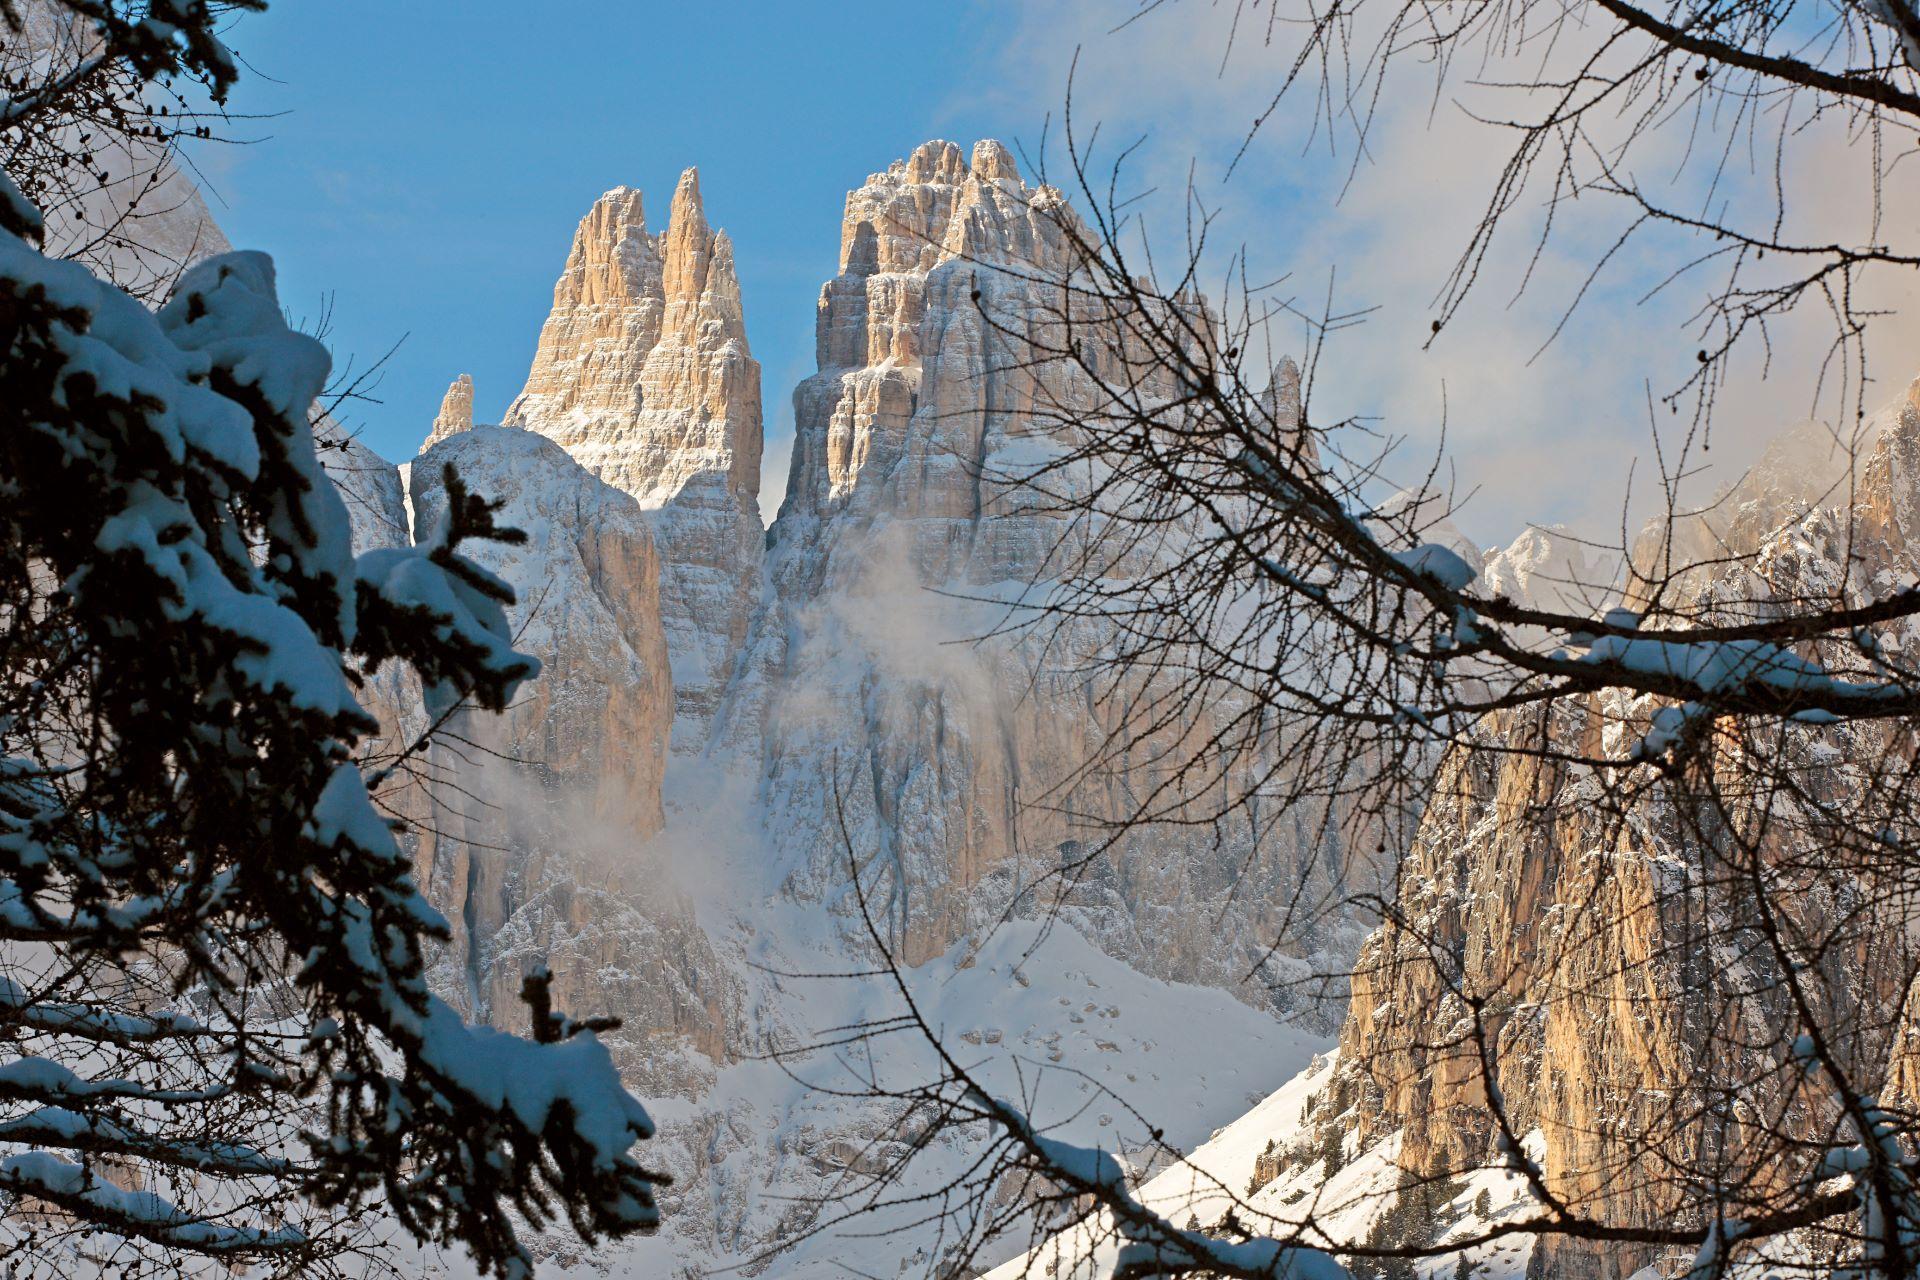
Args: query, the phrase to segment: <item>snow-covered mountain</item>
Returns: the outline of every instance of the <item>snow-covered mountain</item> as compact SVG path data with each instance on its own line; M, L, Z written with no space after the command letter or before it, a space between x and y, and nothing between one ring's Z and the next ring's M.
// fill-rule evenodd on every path
M1168 1142L1190 1146L1305 1064L1338 1010L1293 1006L1274 981L1352 952L1359 934L1338 921L1270 956L1279 903L1337 888L1338 852L1284 829L1139 830L1082 875L1073 864L1149 783L1148 763L1085 769L1127 725L1132 705L1079 665L1050 665L1030 638L979 643L1012 597L1045 587L1061 525L1024 509L990 478L1045 449L1013 327L1040 313L1037 279L1065 262L1058 193L1024 183L1005 147L984 141L972 151L930 142L848 194L839 274L821 291L818 371L795 391L798 434L786 505L763 539L755 500L762 417L728 240L708 225L693 172L682 178L665 231L647 231L639 192L620 187L598 200L577 229L529 377L502 427L473 425L471 380L455 381L402 485L356 446L342 446L336 478L365 512L356 536L379 541L437 518L448 465L530 539L481 554L517 590L516 641L546 663L523 702L499 717L461 715L390 802L415 824L419 875L457 930L435 979L470 1014L518 1027L520 972L545 962L567 1007L624 1019L610 1042L662 1126L649 1160L673 1174L662 1235L595 1263L649 1271L742 1262L786 1241L779 1274L836 1273L850 1246L841 1236L813 1236L824 1200L901 1140L898 1104L815 1090L852 1081L833 1055L776 1065L764 1053L893 1009L884 983L792 978L872 967L851 876L885 899L886 929L935 1022L1007 1070L1037 1067L1065 1117L1094 1085L1151 1091ZM931 1246L924 1229L859 1244L865 1269L895 1275ZM1084 1140L1146 1145L1132 1118L1093 1110L1071 1122ZM905 1039L878 1047L875 1068L904 1080L927 1063ZM957 1146L921 1159L917 1178L955 1171L967 1153ZM425 727L418 707L382 705L383 721ZM1092 392L1061 381L1043 392L1067 405Z
M1418 953L1444 946L1475 981L1515 992L1491 1047L1500 1086L1546 1176L1619 1217L1658 1215L1605 1124L1667 1081L1706 1074L1689 1008L1662 1020L1600 998L1529 1003L1528 990L1602 991L1621 976L1679 991L1678 954L1659 912L1601 911L1634 924L1583 937L1566 924L1594 901L1656 900L1663 853L1570 825L1544 841L1500 821L1503 796L1578 788L1533 760L1452 762L1442 770L1396 894L1395 915L1419 928L1362 937L1343 917L1271 957L1276 903L1338 892L1343 852L1312 841L1307 828L1139 831L1065 883L1052 877L1129 808L1151 764L1080 768L1130 727L1131 702L1016 636L978 644L1011 600L1046 586L1060 527L993 479L1045 454L1016 335L1048 308L1040 280L1064 266L1057 193L1025 183L1005 147L928 142L847 194L838 270L819 297L817 371L793 391L797 433L786 503L768 531L757 508L763 408L730 241L707 222L696 174L682 176L664 230L649 232L639 191L608 191L578 225L526 384L499 427L474 424L472 379L455 380L416 460L396 468L327 422L318 428L361 547L404 544L442 508L448 464L530 538L482 555L520 594L513 622L547 669L504 716L462 716L382 796L411 825L418 874L456 929L434 981L469 1014L520 1028L519 975L547 963L564 1007L625 1020L607 1039L661 1126L648 1158L674 1175L660 1235L588 1257L558 1240L549 1265L646 1276L740 1265L751 1274L906 1276L940 1271L933 1232L901 1214L830 1231L835 1197L918 1139L900 1103L862 1093L861 1076L913 1082L929 1065L912 1035L881 1038L871 1054L771 1059L767 1051L898 1012L885 985L836 975L870 967L850 877L877 888L922 1013L998 1087L1033 1086L1035 1119L1061 1139L1131 1153L1147 1143L1141 1120L1088 1100L1100 1089L1133 1099L1190 1162L1145 1178L1141 1196L1178 1219L1213 1223L1232 1189L1277 1232L1309 1213L1352 1238L1441 1241L1521 1206L1453 1030L1460 1010ZM1920 573L1920 382L1845 442L1812 425L1789 431L1710 510L1648 530L1630 558L1646 577L1665 564L1735 557L1771 588L1880 595ZM227 240L163 148L102 157L120 195L155 178L136 219L82 256L135 289L153 290ZM1540 528L1485 554L1443 523L1429 534L1474 564L1488 589L1535 606L1594 613L1633 583L1560 529ZM1559 1244L1423 1262L1420 1274L1625 1276L1645 1261ZM367 691L388 753L405 750L429 725L418 686L375 671ZM1351 1009L1293 1008L1277 981L1360 954ZM1920 1098L1920 1028L1909 1025L1881 1062L1892 1097ZM950 1134L914 1165L920 1187L962 1169L969 1150ZM1059 1278L1100 1258L1073 1237L1027 1260ZM51 247L78 250L96 208L55 214ZM1712 572L1683 576L1678 591L1710 593ZM71 33L41 24L28 40L56 46ZM1058 380L1044 394L1067 405L1084 390ZM460 1259L426 1258L422 1271L461 1273ZM1283 365L1275 402L1299 393Z
M707 224L692 174L682 180L666 232L646 232L638 191L610 191L581 221L512 427L472 426L470 382L455 382L410 473L406 498L357 452L341 479L380 515L355 525L368 538L432 518L447 462L533 536L488 562L520 592L521 641L548 663L525 706L462 726L429 767L446 798L414 808L422 879L460 929L439 981L475 1015L516 1026L519 972L547 962L569 1007L624 1018L615 1053L662 1123L651 1158L674 1175L661 1234L591 1260L620 1274L768 1264L781 1275L938 1272L933 1228L883 1217L834 1233L835 1198L919 1140L908 1111L861 1081L915 1081L928 1062L913 1036L885 1037L872 1055L767 1059L768 1052L899 1011L884 983L812 976L870 968L856 872L930 1022L1002 1081L1018 1066L1046 1083L1037 1112L1063 1139L1132 1152L1148 1139L1126 1113L1083 1105L1097 1087L1134 1097L1191 1162L1150 1178L1141 1194L1205 1221L1221 1207L1212 1175L1282 1226L1308 1210L1358 1239L1430 1244L1519 1207L1468 1071L1434 1051L1457 1014L1429 965L1395 963L1408 937L1384 929L1365 941L1343 915L1273 955L1277 904L1340 891L1343 859L1295 815L1252 813L1247 827L1138 829L1082 872L1077 858L1154 778L1150 760L1100 754L1133 731L1128 693L1017 634L982 643L1010 602L1046 588L1064 527L996 479L1049 449L1031 406L1089 394L1060 372L1036 388L1019 335L1049 313L1042 280L1065 265L1056 193L1024 184L1004 147L928 143L848 194L838 274L821 290L817 371L794 391L797 434L786 502L761 546L755 497L761 414L729 244ZM1629 928L1567 945L1562 925L1577 904L1654 889L1661 853L1614 844L1600 860L1573 826L1544 841L1499 819L1500 796L1576 785L1520 758L1447 762L1396 889L1396 912L1487 980L1587 990L1626 970L1665 981L1660 937ZM1782 588L1910 571L1920 398L1877 418L1873 454L1836 470L1790 432L1714 512L1675 523L1673 545L1736 545ZM1654 1214L1597 1125L1653 1076L1688 1070L1685 1031L1568 1000L1502 1021L1495 1051L1502 1088L1548 1176L1621 1216ZM1496 592L1535 607L1598 613L1624 588L1615 565L1558 529L1533 529L1485 554L1448 526L1434 526ZM1423 1273L1624 1275L1646 1261L1559 1244L1422 1263ZM1358 953L1361 962L1335 1055L1315 1061L1340 1011L1290 1006L1280 980ZM962 1169L968 1151L950 1134L916 1159L911 1190ZM1877 552L1846 570L1835 532L1849 510ZM991 1264L1022 1246L1016 1231L976 1260ZM1092 653L1102 637L1082 631L1053 642Z
M763 539L757 502L762 410L730 243L707 223L695 175L682 177L665 231L647 231L639 191L609 191L578 226L526 386L500 427L473 424L471 379L459 378L404 472L322 424L361 546L404 543L443 506L446 465L531 536L485 558L520 594L513 622L547 670L504 716L462 716L385 798L413 826L418 873L457 930L435 982L472 1015L517 1028L519 975L547 963L566 1008L625 1020L609 1042L662 1127L649 1158L674 1175L661 1234L591 1258L614 1274L688 1273L732 1264L785 1276L937 1272L933 1233L898 1216L831 1232L834 1197L918 1138L899 1102L861 1094L860 1071L911 1082L929 1065L912 1036L883 1038L868 1061L830 1054L771 1060L768 1051L898 1012L883 983L827 976L871 967L851 877L876 892L921 1010L996 1083L1041 1082L1035 1117L1063 1139L1133 1152L1148 1139L1130 1115L1085 1104L1096 1088L1132 1098L1192 1161L1146 1180L1147 1200L1209 1223L1232 1188L1279 1227L1309 1211L1359 1238L1440 1241L1517 1205L1468 1071L1434 1051L1458 1013L1426 965L1393 963L1408 937L1335 918L1271 956L1278 903L1339 892L1343 857L1289 815L1254 815L1272 828L1142 829L1080 872L1077 858L1153 777L1144 757L1082 768L1130 731L1131 699L1018 635L977 644L1014 600L1046 587L1062 527L994 478L1046 454L1019 329L1048 311L1040 280L1063 266L1058 194L1026 184L1004 147L931 142L848 194L838 273L821 290L817 371L794 391L797 434L786 503ZM1645 892L1665 873L1658 849L1593 847L1571 826L1544 843L1499 821L1500 796L1575 785L1519 758L1444 767L1397 891L1396 913L1492 982L1587 990L1630 968L1651 984L1668 979L1658 929L1565 942L1564 922L1580 903ZM1714 510L1648 533L1633 557L1739 552L1773 585L1876 592L1920 567L1920 385L1875 418L1859 460L1807 429L1786 434ZM1688 1071L1686 1030L1572 1000L1505 1018L1494 1049L1501 1086L1547 1175L1625 1216L1651 1214L1598 1125L1649 1079ZM1615 567L1558 529L1534 529L1484 555L1451 527L1435 527L1496 592L1538 607L1597 613L1622 589ZM1557 1247L1475 1253L1479 1274L1625 1274L1642 1261ZM1358 953L1351 1010L1293 1007L1280 981ZM376 671L369 697L395 750L428 727L419 691ZM949 1135L913 1166L929 1187L964 1166L968 1150ZM202 207L183 244L223 244ZM1888 1075L1920 1080L1916 1035ZM1042 1258L1069 1272L1086 1252L1063 1241ZM1053 373L1044 395L1066 405L1085 392ZM556 1269L590 1261L556 1241Z
M1600 616L1618 595L1619 557L1581 543L1564 525L1527 528L1509 545L1488 553L1480 570L1480 583L1490 595L1502 596L1529 607L1576 616Z

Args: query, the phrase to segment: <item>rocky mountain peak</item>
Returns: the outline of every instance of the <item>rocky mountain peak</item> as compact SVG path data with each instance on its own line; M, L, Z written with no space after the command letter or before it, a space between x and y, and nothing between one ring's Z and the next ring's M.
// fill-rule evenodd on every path
M506 413L506 424L528 427L554 439L595 473L656 509L698 477L718 471L741 493L757 496L760 437L757 366L748 349L731 241L706 220L697 171L690 168L679 178L667 227L657 235L647 232L641 191L621 185L601 196L579 223L525 387ZM670 424L688 416L721 427L715 439ZM709 458L672 457L690 449L715 450Z
M605 192L593 205L577 229L566 267L555 287L554 308L607 305L639 301L656 292L660 267L657 246L646 230L643 196L639 190L622 185Z
M1580 616L1597 616L1613 600L1619 569L1617 560L1577 538L1563 525L1529 527L1507 546L1489 552L1481 572L1482 586L1489 593L1528 607Z
M710 235L704 213L697 166L690 166L683 170L677 181L670 208L670 226L688 235Z
M731 241L707 220L697 171L689 168L679 178L665 230L647 231L641 191L619 186L597 200L577 228L524 390L507 411L504 422L546 435L597 477L635 497L650 517L661 560L661 610L671 654L677 705L675 749L695 750L704 738L706 718L745 634L758 583L763 534L757 503L762 437L759 366L749 351Z
M959 256L1032 265L1048 256L1062 204L1052 188L1027 186L1008 148L989 138L976 143L968 160L957 145L944 141L925 142L904 161L897 161L848 194L842 228L841 275L850 277L929 271L940 262Z
M1017 185L1023 185L1023 181L1011 152L997 140L983 139L975 143L968 168L972 176L982 181L1009 181Z
M462 373L449 386L428 436L422 446L422 452L454 434L473 428L474 384L470 374Z
M1065 272L1071 252L1057 192L1024 184L1006 147L986 139L974 145L971 162L953 142L928 141L848 193L844 206L839 273L822 288L816 314L817 373L796 389L796 448L786 507L798 518L815 518L863 501L860 478L888 475L907 444L907 424L922 404L936 398L956 415L930 448L959 448L953 457L979 459L981 440L956 446L963 403L996 397L965 375L992 362L986 349L1005 339L982 315L982 306L992 307L1013 325L1037 323L1052 302L1038 283ZM974 486L962 482L966 466L940 456L930 465L955 487L950 497L970 503Z
M664 289L669 308L699 308L705 293L715 254L715 234L705 218L696 168L688 168L681 175L672 200L668 227L663 235ZM735 314L727 318L738 328L740 317Z
M942 140L930 140L919 145L904 162L897 162L889 168L889 174L898 171L903 173L907 182L953 185L965 177L966 167L957 144Z
M1264 401L1264 407L1275 427L1286 432L1297 431L1302 424L1304 412L1303 407L1302 376L1298 366L1291 356L1283 356L1274 366Z

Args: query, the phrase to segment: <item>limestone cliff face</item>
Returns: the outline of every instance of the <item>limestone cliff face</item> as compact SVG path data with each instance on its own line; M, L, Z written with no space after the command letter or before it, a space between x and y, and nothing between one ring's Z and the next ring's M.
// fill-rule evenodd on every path
M1060 316L1059 278L1072 266L1060 194L1025 184L1005 147L987 140L967 154L950 142L927 143L847 196L838 275L822 289L816 323L819 370L795 391L796 440L787 497L769 538L770 597L715 728L715 739L755 778L771 856L788 894L845 905L850 862L884 876L900 947L914 963L942 952L1024 892L1029 906L1063 901L1067 916L1111 953L1157 976L1216 983L1263 1003L1268 989L1242 980L1279 930L1275 917L1302 881L1324 887L1332 854L1291 837L1254 841L1246 828L1203 840L1171 828L1136 831L1110 857L1080 867L1080 856L1154 784L1148 745L1124 765L1089 766L1139 715L1140 691L1120 689L1078 661L1102 640L1090 633L972 643L1005 615L1002 601L1046 590L1069 528L1058 516L1031 510L1011 478L1054 449L1057 423L1035 406L1095 403L1093 387L1065 367L1033 368L1030 343ZM1204 729L1204 713L1165 731L1157 745Z
M776 537L789 542L805 538L813 523L851 507L859 515L889 510L928 521L911 552L928 575L951 576L959 556L975 553L986 502L974 482L979 464L1024 431L1042 430L1021 418L1036 389L1028 372L988 368L990 356L1018 354L1018 337L994 331L983 311L1012 326L1041 325L1060 303L1045 283L1004 274L1009 269L1051 273L1067 266L1068 248L1059 220L1067 211L1057 191L1025 186L1004 146L987 140L974 147L971 165L953 143L928 143L848 195L843 222L839 274L823 287L815 321L818 371L795 391L796 439L791 478ZM957 453L944 447L965 443L969 426L994 438L973 440ZM932 425L936 408L970 420Z
M429 896L455 924L456 937L439 975L440 985L475 1013L504 1026L522 1026L518 989L526 967L543 961L554 970L556 1001L569 1010L618 1013L628 1024L616 1038L616 1054L637 1085L661 1092L688 1092L700 1074L680 1053L660 1051L679 1037L711 1058L724 1057L724 1022L735 1017L724 973L669 875L645 851L663 825L661 787L673 707L659 602L659 561L648 520L631 496L595 478L545 437L518 429L481 426L457 433L428 448L410 470L411 503L417 528L427 528L444 510L443 469L451 463L473 490L503 504L499 519L528 533L524 545L474 547L470 553L515 588L519 600L510 611L517 646L540 657L544 670L502 715L463 711L448 725L429 762L431 813L420 834L418 861Z
M444 468L451 464L475 491L502 504L500 519L529 535L524 545L465 548L517 591L510 615L520 647L541 657L543 670L503 715L465 710L437 729L434 744L380 788L381 804L404 821L421 885L454 930L432 976L437 989L471 1017L521 1031L526 1015L518 996L522 975L537 963L550 967L560 1007L585 1014L618 1013L625 1025L607 1038L631 1084L654 1097L695 1095L744 1038L736 966L720 960L669 870L648 846L662 829L661 785L673 708L658 597L659 564L648 521L632 497L594 478L550 441L526 431L465 423L426 447L406 476L328 421L316 427L327 472L348 503L356 550L408 544L415 529L428 529L444 508ZM382 728L364 749L384 758L416 741L429 727L417 678L390 665L370 674L361 697ZM456 384L435 431L459 418L464 379Z
M1813 1131L1821 1114L1768 1073L1799 1026L1763 950L1739 943L1762 935L1753 897L1675 810L1678 799L1656 786L1611 821L1594 774L1524 754L1450 755L1401 874L1393 922L1372 935L1360 953L1342 1045L1343 1097L1356 1102L1340 1122L1364 1147L1394 1136L1404 1168L1437 1180L1501 1163L1467 999L1484 1003L1486 1057L1518 1132L1540 1132L1549 1184L1598 1219L1647 1223L1671 1218L1677 1202L1660 1166L1628 1136L1651 1132L1665 1155L1728 1161L1727 1185L1780 1186L1804 1171L1762 1137L1763 1120L1788 1107ZM1788 489L1786 475L1742 487L1721 534L1743 541L1751 558L1694 582L1695 603L1713 620L1715 599L1841 599L1852 606L1887 597L1919 571L1920 399L1912 394L1888 413L1851 506L1822 505ZM1918 1097L1920 1026L1896 1019L1914 947L1907 923L1889 917L1874 940L1835 950L1803 979L1832 1004L1855 1087L1886 1096ZM1509 716L1488 728L1495 740L1551 743L1618 760L1659 704L1610 692L1539 716ZM1800 733L1781 748L1836 811L1858 803L1866 823L1876 810L1850 764L1902 751L1888 729L1868 723ZM1540 1274L1619 1280L1655 1259L1647 1252L1549 1240L1539 1245ZM1774 900L1788 934L1814 938L1873 891L1833 881ZM1500 572L1557 562L1551 547L1515 544ZM1881 635L1881 652L1897 663L1920 639L1911 623ZM1767 847L1789 865L1790 838L1774 834ZM1716 1104L1716 1090L1739 1082L1733 1104Z
M707 723L742 643L758 591L763 535L757 501L762 440L759 367L748 350L731 241L706 223L696 172L690 169L680 178L665 231L648 232L640 192L623 186L600 198L579 225L524 389L508 410L504 422L547 435L598 478L632 495L650 516L661 559L661 612L671 658L677 713L674 749L694 753L704 744Z
M1605 831L1581 805L1565 805L1577 783L1530 758L1453 757L1442 769L1397 901L1406 927L1381 929L1361 951L1341 1053L1367 1087L1354 1117L1362 1147L1399 1133L1401 1167L1444 1177L1500 1162L1467 1007L1460 991L1487 1001L1488 1054L1518 1132L1545 1135L1543 1168L1555 1188L1607 1220L1649 1220L1672 1207L1650 1191L1613 1135L1651 1125L1669 1096L1655 1081L1679 1086L1712 1078L1699 1023L1712 1001L1678 1003L1669 998L1686 984L1687 938L1681 921L1659 907L1675 864L1673 847L1644 847L1645 834ZM1554 1274L1629 1275L1650 1259L1624 1256L1562 1260ZM1577 741L1591 726L1576 713L1554 728Z

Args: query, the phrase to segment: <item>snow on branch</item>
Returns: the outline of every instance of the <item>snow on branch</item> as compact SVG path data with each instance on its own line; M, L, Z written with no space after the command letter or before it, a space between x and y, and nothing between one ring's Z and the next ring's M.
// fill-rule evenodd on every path
M1036 1168L1067 1191L1088 1197L1102 1207L1121 1242L1108 1273L1115 1280L1164 1280L1199 1273L1235 1277L1245 1280L1351 1280L1349 1271L1325 1251L1295 1241L1256 1237L1238 1241L1222 1240L1197 1230L1179 1228L1133 1196L1123 1167L1111 1153L1050 1138L1035 1129L1019 1107L970 1086L968 1098L999 1125L1029 1154Z
M156 1193L127 1190L105 1180L82 1165L63 1160L46 1152L31 1151L0 1157L0 1188L47 1202L131 1236L198 1253L260 1255L288 1250L305 1242L304 1236L294 1228L237 1226L214 1222L182 1210Z
M419 891L393 826L374 806L354 748L377 724L358 699L364 673L389 660L411 665L442 709L462 700L500 709L540 665L510 643L507 586L463 553L470 540L518 541L450 471L448 515L417 547L354 557L346 508L318 459L309 411L329 375L326 349L286 324L265 254L229 253L193 266L156 313L75 263L48 259L20 235L30 221L0 209L0 526L0 635L11 679L0 695L0 949L33 942L58 958L44 974L10 960L0 983L0 1023L24 1037L0 1074L5 1187L121 1235L233 1257L311 1244L290 1229L257 1230L236 1221L243 1195L209 1216L101 1181L53 1150L110 1153L203 1174L282 1181L321 1206L352 1214L377 1195L416 1236L466 1248L502 1276L531 1269L521 1232L561 1217L588 1239L652 1228L659 1176L632 1155L654 1125L624 1086L590 1019L537 1042L470 1025L426 989L424 948L448 927ZM223 84L225 55L204 25L205 6L153 3L154 27L119 27L124 6L82 5L137 62L198 66ZM320 1107L307 1155L253 1149L231 1132L185 1132L219 1105L227 1118L256 1106L283 1126L299 1107ZM241 1016L195 1017L172 1003L191 990L209 1010L243 1009L263 989L315 1031L266 1037Z

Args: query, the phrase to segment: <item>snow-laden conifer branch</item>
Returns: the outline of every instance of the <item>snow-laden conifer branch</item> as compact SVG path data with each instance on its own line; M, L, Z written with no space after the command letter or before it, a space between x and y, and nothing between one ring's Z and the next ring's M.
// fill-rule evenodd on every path
M644 1108L625 1091L591 1020L533 1040L471 1025L426 989L423 951L447 926L419 892L393 826L377 812L353 752L375 723L356 696L363 673L387 661L411 665L439 702L503 707L539 663L512 648L504 610L512 593L464 553L474 540L518 538L451 474L448 519L418 546L354 557L345 507L319 464L309 415L330 370L321 344L287 327L264 255L232 253L195 265L155 312L75 263L45 257L25 236L38 228L26 198L10 183L0 220L0 648L9 676L0 701L0 1197L11 1197L3 1249L99 1232L152 1246L143 1267L195 1252L314 1275L360 1250L358 1221L377 1206L423 1239L461 1246L502 1276L530 1270L523 1230L562 1220L590 1239L645 1229L657 1222L656 1176L632 1152L654 1130ZM233 70L203 2L154 3L130 19L125 5L68 4L99 28L102 53L138 77L187 69L223 90Z

